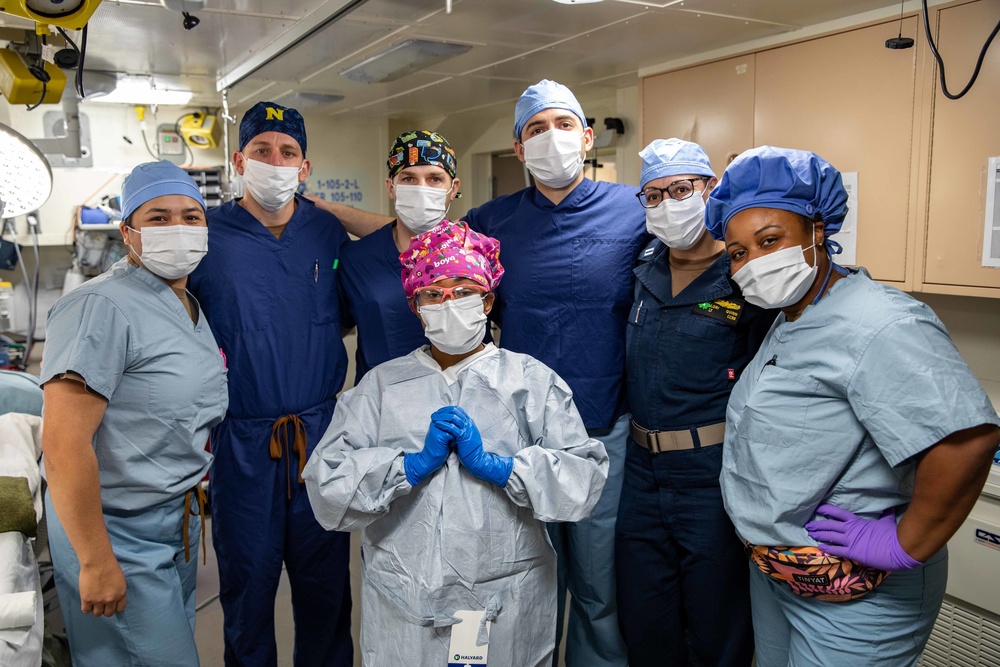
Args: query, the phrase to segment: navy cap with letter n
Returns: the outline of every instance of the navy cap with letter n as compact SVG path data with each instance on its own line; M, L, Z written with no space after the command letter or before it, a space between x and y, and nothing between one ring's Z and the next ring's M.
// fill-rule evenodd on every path
M264 132L279 132L290 136L298 142L304 157L306 153L306 136L304 120L300 113L295 109L282 106L273 102L263 101L253 106L242 118L239 131L239 148L240 152L255 137Z

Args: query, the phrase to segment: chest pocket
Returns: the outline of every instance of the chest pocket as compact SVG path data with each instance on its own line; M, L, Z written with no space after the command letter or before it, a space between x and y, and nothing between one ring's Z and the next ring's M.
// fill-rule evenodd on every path
M271 323L270 307L272 302L273 294L269 287L270 283L263 272L237 272L227 276L208 277L206 281L207 295L199 294L199 300L205 305L211 327L215 331L221 333L241 333L263 331L269 328Z
M810 406L815 402L820 381L770 365L763 368L760 377L752 389L743 411L736 424L737 431L749 441L763 445L788 448L799 443L804 439Z
M627 239L612 239L587 238L573 240L572 253L572 289L574 298L582 301L599 302L613 302L624 301L629 298L631 285L634 248L634 241Z
M723 390L734 383L728 378L736 337L735 328L705 316L685 312L679 315L670 334L672 339L667 356L669 371L668 381L673 388L686 392L699 393Z
M339 322L339 304L336 277L336 269L332 268L332 262L319 259L307 267L307 287L311 296L310 300L312 305L311 322L317 325L325 325Z

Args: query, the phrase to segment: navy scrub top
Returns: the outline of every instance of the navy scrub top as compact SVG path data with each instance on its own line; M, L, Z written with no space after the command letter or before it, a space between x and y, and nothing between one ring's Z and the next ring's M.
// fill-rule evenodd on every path
M496 292L496 300L491 316L501 327L500 347L534 356L555 371L571 388L587 429L607 429L627 410L624 383L625 355L625 325L632 297L632 269L637 254L650 238L646 233L644 209L635 202L635 187L585 179L557 205L533 187L495 199L467 213L465 219L474 230L499 239L505 274Z

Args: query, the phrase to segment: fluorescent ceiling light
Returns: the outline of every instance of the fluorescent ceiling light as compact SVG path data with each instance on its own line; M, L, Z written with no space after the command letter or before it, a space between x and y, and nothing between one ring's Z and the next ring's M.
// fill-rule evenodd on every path
M401 43L384 52L371 57L341 72L341 76L360 83L382 83L396 80L414 72L447 59L468 52L472 47L468 45L440 42L418 39L412 39Z
M115 89L108 93L98 93L92 96L88 94L86 101L91 102L148 105L186 105L193 96L193 92L189 90L171 90L155 87L152 77L146 76L119 75ZM86 74L84 74L84 83L86 88Z
M0 124L0 217L9 218L35 211L48 199L52 189L53 180L49 163L42 153L30 141L8 126Z
M562 4L590 4L600 2L604 0L553 0L556 2Z

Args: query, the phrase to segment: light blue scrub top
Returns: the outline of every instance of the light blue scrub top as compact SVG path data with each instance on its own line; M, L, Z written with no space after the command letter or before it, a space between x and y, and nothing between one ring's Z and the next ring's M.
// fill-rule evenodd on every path
M122 258L105 273L58 300L49 311L41 373L42 383L70 370L82 376L90 389L108 400L106 412L93 440L100 474L102 503L105 510L134 511L146 509L187 492L205 475L213 458L205 450L210 428L222 421L228 405L227 374L224 362L206 318L199 312L198 323L194 325L180 300L162 279Z
M772 546L816 546L803 527L822 503L832 503L868 518L878 518L885 509L910 502L915 464L913 457L956 431L987 423L1000 425L1000 421L984 390L954 346L944 326L929 307L898 290L874 282L863 269L836 282L819 304L809 306L798 320L789 323L781 313L761 347L735 387L729 401L721 481L726 509L741 537L754 544Z

